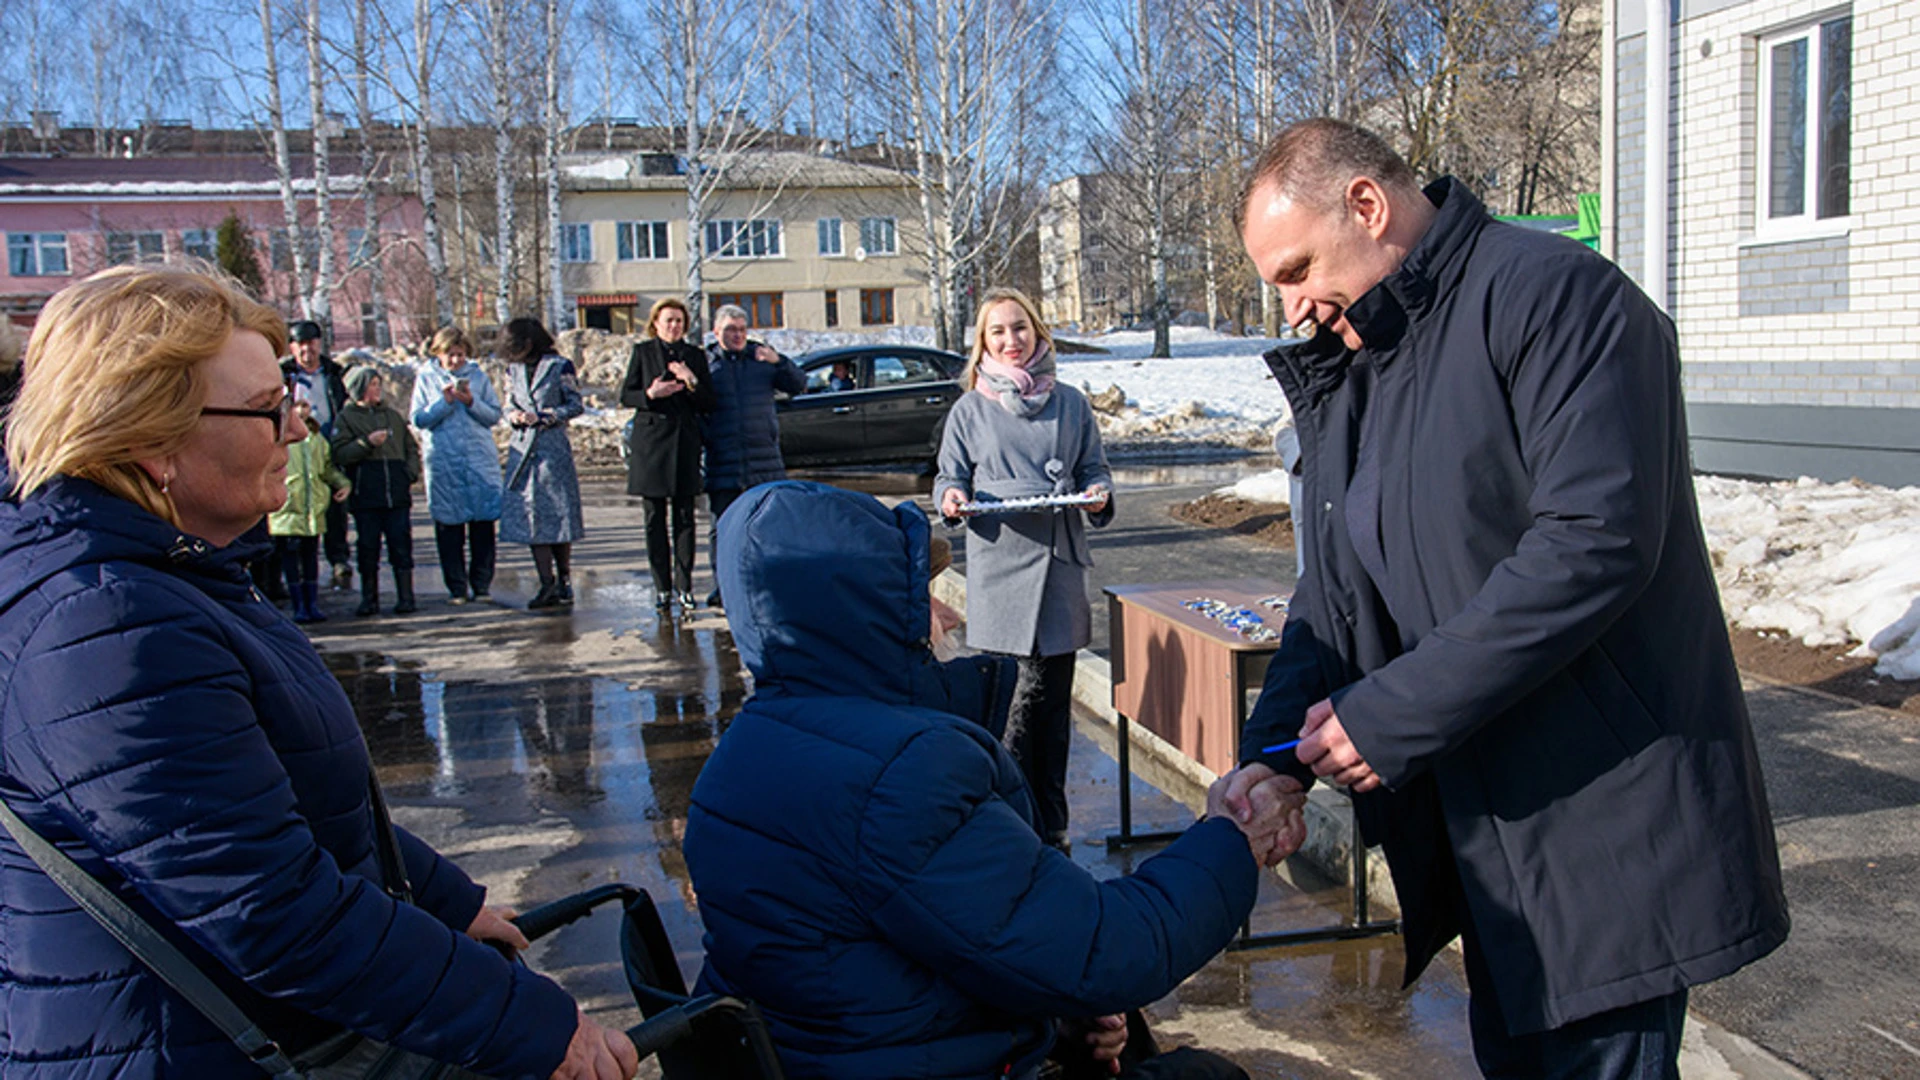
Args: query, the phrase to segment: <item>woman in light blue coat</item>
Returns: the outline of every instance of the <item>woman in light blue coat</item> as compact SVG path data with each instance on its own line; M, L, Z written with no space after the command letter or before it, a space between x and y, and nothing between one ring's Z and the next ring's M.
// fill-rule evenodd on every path
M442 575L452 604L488 599L495 566L495 529L502 512L502 471L491 429L502 418L501 404L484 370L470 359L470 344L462 331L449 325L436 332L428 348L437 363L421 366L416 376L410 408L411 423L422 433L428 510L433 523Z

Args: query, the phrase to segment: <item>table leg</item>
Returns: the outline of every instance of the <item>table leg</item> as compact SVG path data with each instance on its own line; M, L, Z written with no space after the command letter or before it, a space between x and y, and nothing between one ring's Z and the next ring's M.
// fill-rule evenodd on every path
M1120 827L1119 832L1105 838L1108 851L1122 850L1137 844L1161 843L1173 840L1184 834L1180 831L1167 831L1137 834L1132 831L1131 812L1131 781L1130 722L1125 714L1120 713L1116 728L1119 740L1117 751Z

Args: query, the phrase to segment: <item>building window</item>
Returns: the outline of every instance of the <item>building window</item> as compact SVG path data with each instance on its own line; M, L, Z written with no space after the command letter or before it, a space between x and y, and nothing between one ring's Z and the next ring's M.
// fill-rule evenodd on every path
M713 294L710 301L711 311L716 312L723 306L731 304L739 307L747 313L749 329L770 329L784 327L783 293L766 293Z
M777 256L782 254L781 221L766 219L709 220L705 225L706 248L716 258L734 258L738 259Z
M897 253L896 219L889 217L869 217L861 220L861 248L869 255L892 255Z
M894 289L861 289L861 325L888 325L894 323Z
M817 221L818 243L818 253L823 256L840 256L844 254L842 232L842 221L838 218L822 218Z
M372 235L364 228L350 228L347 232L349 263L356 265L364 265L373 261L376 253Z
M291 271L293 267L291 247L287 230L283 228L270 230L268 245L271 270L283 272Z
M106 255L110 265L122 265L145 260L157 260L164 257L164 235L157 232L108 232L106 240Z
M1761 227L1847 216L1850 212L1851 14L1761 39L1759 82L1762 108L1759 197Z
M568 263L587 263L593 260L591 233L591 225L587 223L562 223L559 227L559 242L562 261Z
M10 275L17 277L44 276L61 276L70 274L66 233L8 233L8 262Z
M1107 265L1105 259L1089 259L1087 263L1087 273L1094 275L1104 275L1107 271Z
M669 258L667 221L630 221L616 223L617 260L624 261L661 260Z
M181 231L182 251L188 257L213 261L216 257L217 242L215 229L191 229Z
M827 290L824 295L825 303L825 326L830 329L839 326L839 310L837 290Z
M383 319L377 316L374 303L364 301L360 306L362 343L369 346L383 348L391 346L390 332Z

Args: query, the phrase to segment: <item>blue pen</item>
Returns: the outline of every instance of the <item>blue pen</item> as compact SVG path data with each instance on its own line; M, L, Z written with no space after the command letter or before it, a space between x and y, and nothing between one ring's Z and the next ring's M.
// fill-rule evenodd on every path
M1261 752L1263 754L1274 754L1293 749L1298 746L1302 740L1296 739L1291 741L1264 747Z

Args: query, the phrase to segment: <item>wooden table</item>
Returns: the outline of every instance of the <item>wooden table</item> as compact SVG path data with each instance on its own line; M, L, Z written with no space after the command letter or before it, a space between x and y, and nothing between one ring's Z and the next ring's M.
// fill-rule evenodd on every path
M1212 617L1184 606L1191 600L1210 599L1253 612L1276 633L1284 626L1285 608L1270 601L1285 594L1279 584L1262 578L1238 579L1107 587L1113 707L1118 715L1120 831L1106 839L1109 849L1174 839L1180 832L1134 833L1131 827L1130 723L1138 723L1218 776L1232 771L1239 764L1239 737L1279 640L1255 641ZM1312 930L1255 935L1245 926L1235 948L1334 940L1398 933L1399 922L1368 919L1367 861L1356 831L1352 859L1353 914L1351 922Z

